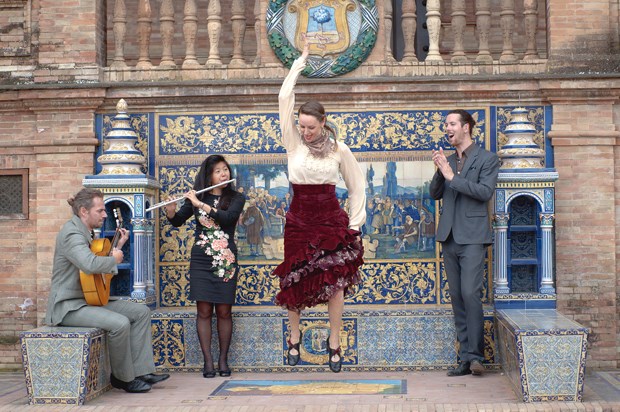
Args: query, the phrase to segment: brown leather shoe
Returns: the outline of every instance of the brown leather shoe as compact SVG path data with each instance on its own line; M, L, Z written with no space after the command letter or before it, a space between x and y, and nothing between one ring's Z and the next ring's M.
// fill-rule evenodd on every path
M472 372L470 369L470 362L460 362L457 367L457 368L450 370L447 372L447 376L462 376L471 374Z
M476 360L474 360L470 362L470 368L472 375L479 376L481 375L485 372L485 368L480 361Z

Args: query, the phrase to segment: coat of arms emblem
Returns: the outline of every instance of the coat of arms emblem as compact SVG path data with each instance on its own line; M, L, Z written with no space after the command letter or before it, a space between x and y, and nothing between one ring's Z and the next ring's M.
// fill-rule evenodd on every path
M378 27L378 16L374 0L271 0L267 14L267 26L270 45L282 62L289 67L303 48L304 37L307 37L310 47L309 67L302 73L309 77L331 77L346 73L355 69L367 58L375 44Z

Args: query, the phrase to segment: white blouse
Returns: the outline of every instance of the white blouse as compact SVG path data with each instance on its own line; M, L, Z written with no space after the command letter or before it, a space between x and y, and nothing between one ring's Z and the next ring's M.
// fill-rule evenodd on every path
M307 147L303 142L296 125L294 110L295 102L294 87L301 72L306 66L306 60L300 57L294 61L289 73L284 81L279 94L279 107L280 125L283 143L287 153L289 181L294 184L336 184L339 180L339 174L343 178L348 191L350 228L358 230L365 223L366 215L365 205L366 201L365 188L365 177L360 167L348 146L337 140L337 150L333 151L325 158L318 158L312 155Z

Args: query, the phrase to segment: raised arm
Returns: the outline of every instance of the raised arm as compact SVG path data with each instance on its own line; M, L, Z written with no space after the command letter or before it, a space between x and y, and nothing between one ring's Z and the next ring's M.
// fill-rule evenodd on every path
M279 95L279 114L282 139L282 143L287 151L293 151L301 142L298 131L295 126L295 117L294 113L295 99L294 88L301 71L306 67L306 59L308 55L307 44L301 56L294 61L291 68L282 85Z

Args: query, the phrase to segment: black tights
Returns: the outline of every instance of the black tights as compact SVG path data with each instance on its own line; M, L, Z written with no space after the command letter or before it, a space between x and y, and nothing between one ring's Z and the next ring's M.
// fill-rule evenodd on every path
M232 335L232 318L231 314L232 304L214 304L209 302L197 301L197 315L196 326L199 340L204 359L204 363L205 371L214 371L213 359L211 352L212 324L212 318L214 306L217 320L217 328L219 339L219 345L220 351L218 363L218 367L220 371L228 370L227 357Z

